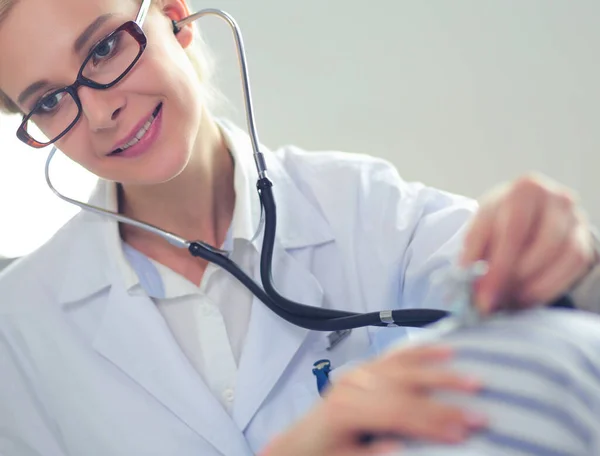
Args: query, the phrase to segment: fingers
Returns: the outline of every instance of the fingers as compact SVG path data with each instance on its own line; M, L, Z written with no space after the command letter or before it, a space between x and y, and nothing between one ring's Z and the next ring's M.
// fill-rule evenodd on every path
M454 352L450 346L418 346L395 351L374 363L372 370L376 371L380 364L381 368L386 370L386 378L396 383L404 389L426 391L435 389L474 392L481 388L481 382L468 376L456 374L443 369L430 366L434 362L439 363L450 359Z
M532 278L538 275L549 265L558 258L559 254L564 248L569 236L577 225L578 221L572 208L573 203L570 197L565 194L552 199L541 214L538 229L533 236L530 244L520 257L516 270L517 280L521 283L526 283Z
M459 443L475 430L487 425L486 418L434 398L431 394L439 390L445 390L463 394L472 394L482 386L471 378L442 369L442 363L452 357L453 350L447 346L437 345L408 347L388 354L343 374L334 383L318 406L296 426L297 432L288 432L286 441L307 454L356 455L379 454L390 449L397 449L399 440L405 437L447 443ZM362 439L365 435L375 437L367 443ZM313 436L308 439L302 436Z
M484 258L490 242L494 226L494 213L492 209L482 206L470 226L465 237L463 250L460 259L459 264L464 267Z
M391 351L377 361L379 363L386 363L390 362L399 365L406 365L421 364L448 360L452 356L454 351L451 347L442 345L420 345L418 346L408 347L398 350Z
M469 392L477 392L482 386L481 382L468 376L453 373L446 370L431 368L407 368L399 372L397 376L389 376L394 380L401 379L408 388L419 391L446 390Z
M430 440L449 443L457 443L464 440L472 431L485 425L485 419L472 413L463 411L459 407L443 404L428 398L429 395L404 392L383 387L376 393L368 393L352 390L352 396L348 395L345 400L352 401L345 404L337 403L338 410L344 412L343 425L346 429L351 429L357 436L361 433L370 433L374 435L389 435L408 436L412 438Z
M368 392L376 391L381 388L381 381L394 382L388 388L397 388L401 390L418 390L438 388L454 389L464 391L473 391L481 386L474 379L464 378L438 369L424 368L434 363L439 363L451 358L453 351L450 347L442 346L417 346L393 351L378 359L351 371L337 380L336 384L352 389Z
M475 299L483 314L491 311L508 298L514 281L515 266L518 262L518 258L535 227L540 208L544 205L542 193L528 181L524 181L520 186L516 186L512 192L502 201L497 210L492 235L492 239L489 243L488 273L478 283Z
M463 441L473 431L487 425L485 417L476 413L463 410L458 407L444 404L443 403L427 397L412 396L406 399L406 408L413 411L409 414L405 414L397 417L394 431L419 439L431 440L450 443L457 443Z
M475 301L481 312L486 314L503 305L511 304L523 305L526 298L530 303L539 298L545 300L553 298L566 291L571 284L585 273L586 265L593 261L585 255L587 244L572 242L573 233L581 229L589 236L589 229L571 191L542 176L533 175L519 180L489 196L476 216L466 237L461 262L464 266L481 259L488 261L488 273L474 284ZM541 291L541 287L546 287L546 291ZM575 269L569 270L569 265Z
M336 416L328 416L327 422L336 423L340 428L357 432L371 432L376 435L399 435L451 443L459 442L473 430L485 425L485 420L480 416L465 412L459 408L451 405L446 405L430 398L432 391L446 390L469 394L473 393L481 388L480 382L468 377L432 366L431 361L441 356L446 360L452 352L446 347L429 346L406 349L401 353L389 355L384 360L370 363L338 379L327 398L330 412Z
M550 302L557 298L572 286L581 275L583 271L587 269L593 255L593 249L585 249L581 247L584 243L588 232L585 226L580 226L563 243L561 248L552 261L548 261L539 274L523 283L518 295L519 301L530 304L537 302Z

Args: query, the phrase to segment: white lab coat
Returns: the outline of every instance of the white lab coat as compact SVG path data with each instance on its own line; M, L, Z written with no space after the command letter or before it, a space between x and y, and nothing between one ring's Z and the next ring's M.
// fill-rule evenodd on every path
M281 320L255 299L245 346L240 362L233 411L231 417L213 396L183 354L150 298L129 295L103 244L102 217L82 212L67 224L45 246L9 267L0 278L0 455L24 455L63 456L212 455L243 456L258 453L275 434L286 429L320 399L311 367L317 359L330 359L334 369L372 355L385 338L402 336L405 330L381 328L358 329L332 350L328 350L328 334L304 330ZM266 154L278 206L278 232L273 266L276 285L285 296L310 305L364 312L388 308L441 307L440 289L430 285L431 272L447 266L460 248L460 231L476 207L473 201L416 184L406 184L388 163L366 156L337 153L308 153L292 146ZM220 125L238 156L248 157L243 163L254 173L251 148L246 134L225 122Z

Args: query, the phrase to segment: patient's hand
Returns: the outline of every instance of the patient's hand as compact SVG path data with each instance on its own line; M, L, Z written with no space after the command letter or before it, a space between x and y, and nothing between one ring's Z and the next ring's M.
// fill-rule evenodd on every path
M410 348L392 352L345 374L339 378L326 394L324 400L318 405L292 429L279 437L268 447L262 456L304 456L367 455L389 450L400 446L400 439L378 441L367 446L359 442L360 437L366 434L403 436L441 442L460 442L472 432L485 426L485 418L454 406L446 405L431 399L430 392L445 390L475 393L481 388L479 382L464 375L457 375L435 366L436 362L446 361L452 357L451 349L440 346Z

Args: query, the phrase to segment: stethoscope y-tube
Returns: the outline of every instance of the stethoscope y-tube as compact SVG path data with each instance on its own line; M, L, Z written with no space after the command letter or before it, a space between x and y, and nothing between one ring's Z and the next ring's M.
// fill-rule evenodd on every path
M333 331L368 326L395 326L422 327L447 316L447 312L435 309L407 309L368 313L364 314L309 306L289 300L278 293L272 281L272 264L276 227L276 208L272 188L272 184L268 178L264 177L258 181L258 189L265 216L265 229L261 253L260 270L263 289L233 262L219 251L203 243L191 242L188 248L192 256L199 257L218 265L229 272L245 286L271 310L279 316L292 324L308 329L322 331Z

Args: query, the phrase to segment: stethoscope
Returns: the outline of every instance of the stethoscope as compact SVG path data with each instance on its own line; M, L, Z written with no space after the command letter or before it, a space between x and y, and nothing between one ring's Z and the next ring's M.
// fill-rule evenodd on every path
M267 175L267 166L263 155L259 149L259 142L255 124L246 57L243 41L239 27L230 15L218 9L204 9L177 22L173 21L173 30L175 35L186 25L205 15L215 15L225 20L232 30L236 42L245 102L247 123L258 174L257 188L263 211L260 224L265 226L260 261L260 272L262 287L250 277L228 257L228 252L212 246L202 241L190 241L152 225L125 216L121 214L78 201L63 195L53 186L49 174L50 163L57 150L54 145L45 164L45 175L48 186L58 197L87 211L111 218L119 222L131 225L162 237L174 246L188 250L192 256L201 258L220 266L231 274L277 315L290 323L303 328L320 331L337 331L368 326L384 326L423 327L448 316L450 312L434 309L417 309L383 310L378 312L358 313L310 306L287 299L278 292L272 281L272 264L277 218L272 184Z

